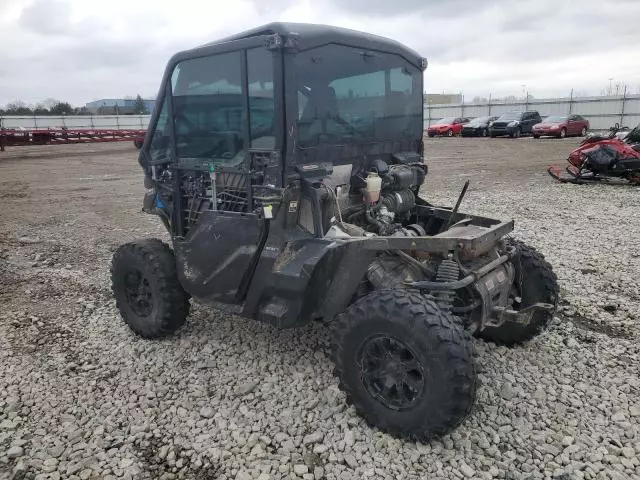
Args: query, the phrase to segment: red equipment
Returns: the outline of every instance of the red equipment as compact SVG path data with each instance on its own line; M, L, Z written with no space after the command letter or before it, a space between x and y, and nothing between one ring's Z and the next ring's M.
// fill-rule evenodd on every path
M30 129L26 130L16 129L4 129L0 130L0 151L4 151L5 146L16 146L58 144L92 143L103 142L132 141L136 146L141 145L147 130L139 129L71 129L61 128L59 129Z
M449 118L444 118L427 128L427 133L429 137L433 137L437 135L445 135L450 137L456 135L460 135L464 124L468 123L469 119L465 117Z
M575 183L580 184L615 180L633 184L640 185L640 124L632 130L623 140L616 138L616 134L620 129L617 123L610 131L609 136L590 136L583 140L578 148L571 152L567 160L569 164L564 169L560 166L554 165L548 167L548 173L554 178L565 183Z

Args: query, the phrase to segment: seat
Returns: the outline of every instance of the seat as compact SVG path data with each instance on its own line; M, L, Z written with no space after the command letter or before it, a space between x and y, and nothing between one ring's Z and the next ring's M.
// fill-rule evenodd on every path
M328 120L334 119L338 117L338 106L336 96L332 87L316 85L312 88L298 124L299 135L303 143L307 143L322 134L330 134Z
M308 100L301 117L301 123L310 123L314 120L320 119L325 120L329 118L337 116L338 112L338 106L334 88L324 85L315 85L311 91Z

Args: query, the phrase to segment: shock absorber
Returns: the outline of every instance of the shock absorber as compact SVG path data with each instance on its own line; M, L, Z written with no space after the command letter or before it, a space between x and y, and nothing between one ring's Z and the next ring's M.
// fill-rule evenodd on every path
M451 282L459 280L459 265L449 255L449 258L443 260L438 267L436 275L436 282ZM446 289L432 291L439 307L446 312L450 312L455 298L455 291Z

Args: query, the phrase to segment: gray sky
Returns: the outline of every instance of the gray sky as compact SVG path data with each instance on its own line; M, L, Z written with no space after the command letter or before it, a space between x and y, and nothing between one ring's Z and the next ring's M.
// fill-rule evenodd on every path
M129 0L111 0L107 3L88 0L0 0L0 106L18 98L32 104L50 97L80 105L95 99L140 94L154 98L166 61L176 51L205 43L226 35L276 20L334 24L391 37L417 50L430 60L425 77L425 88L429 93L462 92L469 99L479 96L523 95L523 87L536 97L567 95L573 86L577 93L598 95L609 86L609 80L627 84L633 93L640 93L640 29L637 22L640 15L640 0L435 0Z

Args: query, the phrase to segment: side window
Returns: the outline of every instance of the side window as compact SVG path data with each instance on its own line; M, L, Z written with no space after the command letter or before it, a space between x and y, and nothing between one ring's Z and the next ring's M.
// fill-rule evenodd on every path
M328 85L333 88L337 100L349 98L372 98L385 96L385 75L384 70L370 73L337 79Z
M162 102L161 107L157 121L155 125L150 143L149 154L152 161L170 161L170 138L168 130L168 119L169 121L167 99L165 96Z
M241 83L241 72L242 52L232 52L212 56L186 60L178 64L172 78L173 106L177 156L182 157L211 159L215 163L227 166L240 166L244 158L244 107Z
M297 91L298 101L298 121L301 119L307 103L308 99L301 91Z
M263 48L255 48L247 51L247 59L248 65L247 72L248 78L250 129L251 147L255 148L272 150L275 146L275 111L273 77L273 54Z
M329 88L335 92L336 106L337 112L340 112L340 118L347 122L351 127L361 131L365 131L372 127L377 118L381 117L384 112L385 102L385 72L381 70L374 72L335 79L329 83ZM340 135L350 131L341 123L337 122L332 122L328 125L327 132ZM369 110L364 112L361 106L364 102L371 106ZM324 106L317 105L321 110Z
M407 118L407 115L411 113L411 101L413 97L414 81L412 74L405 68L394 68L389 70L390 82L390 92L386 107L386 114L387 118L399 118L397 119Z
M412 95L413 85L413 79L411 73L405 69L401 68L395 68L390 70L390 88L392 92L401 92L408 96Z

